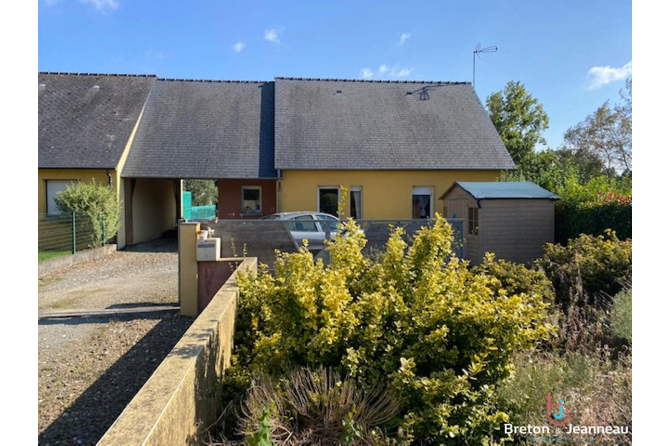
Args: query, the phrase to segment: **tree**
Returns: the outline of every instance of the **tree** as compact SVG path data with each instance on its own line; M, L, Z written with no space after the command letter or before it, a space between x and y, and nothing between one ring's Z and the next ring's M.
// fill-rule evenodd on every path
M184 180L184 190L192 192L192 206L203 206L216 204L218 200L218 190L214 180Z
M565 132L564 139L566 147L591 153L601 159L611 176L616 171L632 171L632 79L627 79L625 88L620 93L623 102L613 106L607 101L593 113L587 116L585 120L570 128Z
M536 144L546 142L541 133L549 127L549 119L538 100L530 95L519 81L509 81L503 91L494 93L487 98L486 102L490 117L500 136L515 163L523 164L527 157L533 154Z

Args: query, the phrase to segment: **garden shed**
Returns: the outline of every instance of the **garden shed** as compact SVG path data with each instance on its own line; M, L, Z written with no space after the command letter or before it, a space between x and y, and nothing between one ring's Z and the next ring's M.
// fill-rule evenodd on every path
M440 198L443 202L443 214L449 218L461 218L466 220L465 258L476 264L480 264L486 252L495 253L497 258L522 263L529 262L543 255L543 245L554 242L554 204L559 197L531 182L455 182Z

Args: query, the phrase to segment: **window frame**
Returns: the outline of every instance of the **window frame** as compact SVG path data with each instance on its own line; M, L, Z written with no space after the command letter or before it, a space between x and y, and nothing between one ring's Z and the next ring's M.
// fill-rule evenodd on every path
M419 220L424 218L428 219L432 219L435 212L434 207L434 186L412 186L412 202L410 212L411 210L412 219L414 219L414 196L429 196L429 203L430 209L429 214L425 217L418 217Z
M360 213L355 220L363 220L363 186L351 186L349 190L349 216L353 218L351 210L352 210L352 200L351 200L353 192L359 192L359 198L360 204L359 202Z
M263 213L262 190L262 186L241 186L241 203L240 214L245 215L262 215ZM259 201L259 209L251 211L245 211L244 206L245 199L244 194L245 190L258 190L259 194L258 203Z
M321 205L320 201L321 195L321 190L324 189L333 189L337 190L337 202L338 208L341 198L341 191L339 186L318 186L317 189L317 193L316 212L318 213L322 213L327 214L327 212L323 212L321 209ZM338 218L338 216L334 215L335 218ZM336 211L337 213L337 209L336 207Z
M80 181L79 179L61 179L53 178L51 179L45 179L45 195L46 199L45 206L45 214L52 216L56 215L60 215L61 213L60 211L54 212L49 212L50 208L49 191L49 182L54 183L58 182L61 183L70 183L66 184L66 188ZM58 193L64 191L65 189L55 192ZM55 207L55 201L54 204Z
M479 217L479 207L468 207L468 235L479 235L479 228L480 224Z

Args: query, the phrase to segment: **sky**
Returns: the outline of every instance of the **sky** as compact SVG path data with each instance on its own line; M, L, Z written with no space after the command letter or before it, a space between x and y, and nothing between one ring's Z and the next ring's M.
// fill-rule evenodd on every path
M511 80L520 81L542 105L550 118L550 127L544 134L549 148L560 147L565 130L581 121L606 101L617 102L626 77L632 77L632 6L630 1L505 1L475 2L431 1L252 1L40 0L38 4L38 67L40 71L153 74L166 78L268 80L281 76L290 77L454 81L472 81L473 51L479 43L482 47L497 46L498 52L483 54L476 61L476 90L482 102Z

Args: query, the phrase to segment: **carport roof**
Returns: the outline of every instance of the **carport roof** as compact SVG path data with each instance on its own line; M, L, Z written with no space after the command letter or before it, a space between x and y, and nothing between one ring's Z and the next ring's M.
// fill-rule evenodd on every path
M532 182L456 182L439 198L443 200L454 187L459 186L477 200L486 199L542 199L559 200L558 196Z
M122 177L155 178L206 179L235 178L276 178L274 167L274 84L269 82L203 81L158 79L150 93L124 168Z

